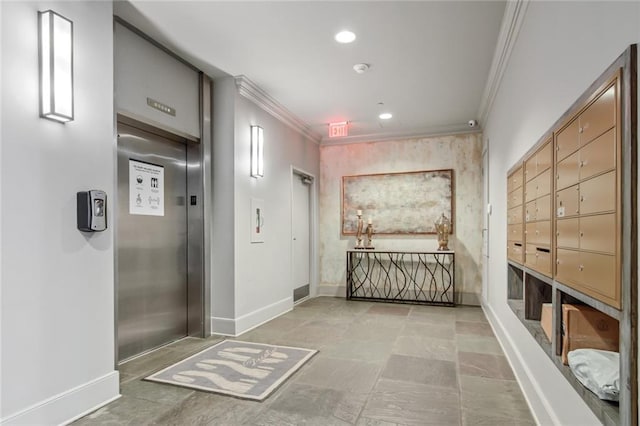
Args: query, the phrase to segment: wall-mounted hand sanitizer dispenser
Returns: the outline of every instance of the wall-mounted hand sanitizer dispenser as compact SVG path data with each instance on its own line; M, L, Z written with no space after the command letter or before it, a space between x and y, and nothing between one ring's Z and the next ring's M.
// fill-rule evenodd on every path
M95 190L77 192L77 228L82 231L89 232L104 231L107 227L107 197L105 191Z

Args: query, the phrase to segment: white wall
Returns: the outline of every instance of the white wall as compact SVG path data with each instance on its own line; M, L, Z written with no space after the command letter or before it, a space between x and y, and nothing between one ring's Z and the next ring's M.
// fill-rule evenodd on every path
M214 264L212 272L212 332L238 334L291 309L293 305L291 241L291 165L315 176L319 176L319 148L317 144L286 125L237 92L233 77L214 81L214 220ZM259 125L264 129L265 177L257 179L250 176L250 125ZM264 199L264 243L250 243L250 198ZM229 215L230 194L229 165L233 165L233 214ZM229 108L233 108L233 131L229 129ZM226 246L222 247L216 239L221 234L225 236ZM215 169L221 166L225 167L224 173ZM234 233L233 243L227 238ZM224 211L216 218L219 208ZM215 259L216 255L222 255L221 260ZM223 185L215 180L224 180ZM233 263L233 273L229 270ZM229 296L233 288L233 298Z
M454 232L450 239L449 247L456 252L456 303L479 305L481 286L482 212L482 139L480 133L468 134L342 145L321 146L320 202L320 245L321 294L345 296L346 275L345 252L355 244L355 237L341 235L341 190L342 176L427 170L454 169ZM387 236L374 236L375 247L379 249L398 250L437 250L436 235Z
M76 191L101 188L114 200L113 66L112 49L113 35L112 6L110 2L1 2L0 6L2 39L1 208L1 298L0 368L2 375L0 394L0 419L8 424L58 424L118 395L118 374L114 369L114 300L113 229L91 235L83 234L76 229ZM51 8L74 22L75 122L62 124L39 118L37 11Z
M560 424L598 424L596 418L572 389L507 306L506 229L506 172L553 124L589 86L629 45L640 41L640 2L530 2L524 20L496 98L485 126L485 137L490 143L490 203L494 206L490 221L490 252L487 308L496 317L500 330L512 347L514 356L521 361L532 382L530 390L536 388L544 393L542 400L530 393L534 405L543 419L550 419Z

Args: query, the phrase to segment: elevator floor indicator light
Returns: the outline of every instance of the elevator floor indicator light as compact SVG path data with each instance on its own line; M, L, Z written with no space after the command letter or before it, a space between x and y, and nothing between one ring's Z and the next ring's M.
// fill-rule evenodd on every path
M344 137L348 136L348 122L344 121L346 122L329 123L329 137L332 138L340 137Z
M151 98L147 98L147 105L162 112L175 117L176 115L176 109L157 101Z

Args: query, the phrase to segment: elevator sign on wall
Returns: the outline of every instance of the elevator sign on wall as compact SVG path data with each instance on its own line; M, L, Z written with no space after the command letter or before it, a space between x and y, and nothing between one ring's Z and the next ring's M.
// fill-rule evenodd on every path
M141 215L164 216L164 167L130 159L129 162L129 213L133 215Z

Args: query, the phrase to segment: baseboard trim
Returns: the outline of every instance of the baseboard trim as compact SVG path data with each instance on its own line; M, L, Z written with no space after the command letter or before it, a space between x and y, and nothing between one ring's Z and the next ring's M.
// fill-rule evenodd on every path
M230 318L216 317L211 317L211 334L214 334L228 336L235 336L235 320Z
M338 285L320 284L317 289L317 296L324 296L337 297L346 298L346 285Z
M103 376L54 396L0 420L0 424L8 426L12 425L67 424L119 398L119 371L113 371Z
M211 317L211 333L214 334L236 337L257 327L283 314L292 310L294 305L292 296L281 300L234 319L230 318Z
M513 371L533 415L538 425L545 425L550 424L557 425L561 424L554 411L545 397L541 387L537 380L524 361L520 352L513 343L510 337L506 332L502 323L499 319L490 305L483 300L481 306L496 337Z

